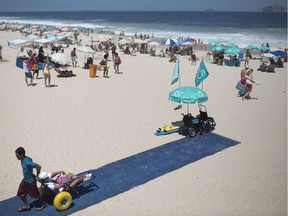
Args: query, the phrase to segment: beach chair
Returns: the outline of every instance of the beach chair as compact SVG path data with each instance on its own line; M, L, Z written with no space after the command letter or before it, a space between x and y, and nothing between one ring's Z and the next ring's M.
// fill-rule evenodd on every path
M38 179L38 181L41 185L40 190L43 197L47 197L52 196L53 200L53 204L56 209L60 211L62 211L66 210L71 206L72 202L72 197L71 192L74 191L77 195L77 197L81 197L78 191L79 187L80 187L87 183L98 188L98 186L88 181L92 181L90 180L97 178L90 172L83 172L76 175L80 178L80 177L86 174L91 174L91 178L89 180L81 182L77 186L66 191L67 190L61 190L63 191L57 190L53 190L46 185L41 179ZM74 179L65 183L64 187L70 188L69 187L70 183L76 179Z
M239 81L236 86L235 88L237 89L240 96L242 96L246 94L247 92L245 86Z
M240 52L238 56L238 60L241 61L242 61L244 57L244 53L242 52Z
M77 75L72 73L74 72L71 70L67 71L69 70L63 70L61 71L60 69L54 68L57 73L58 73L57 77L72 77Z

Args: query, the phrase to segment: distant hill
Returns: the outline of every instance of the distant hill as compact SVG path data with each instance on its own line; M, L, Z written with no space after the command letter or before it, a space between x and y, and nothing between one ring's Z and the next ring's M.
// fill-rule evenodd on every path
M270 6L265 6L259 9L259 12L263 12L278 13L285 13L287 12L287 8L277 6L273 6L269 5Z
M212 9L206 9L203 11L208 12L214 12L216 10Z

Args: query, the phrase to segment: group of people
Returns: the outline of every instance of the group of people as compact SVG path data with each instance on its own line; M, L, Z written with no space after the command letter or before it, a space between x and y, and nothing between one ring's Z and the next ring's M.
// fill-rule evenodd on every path
M90 180L93 174L89 173L79 176L72 173L67 174L63 171L58 171L50 173L48 172L41 172L41 166L33 161L30 157L26 156L26 150L22 147L18 147L15 151L16 158L21 161L21 165L23 174L23 178L20 184L17 192L17 196L22 200L23 204L18 210L19 212L28 211L30 210L30 205L28 204L27 197L28 193L32 198L39 200L39 205L35 210L39 211L46 207L47 205L44 200L42 194L39 193L37 186L37 179L41 180L46 186L52 190L57 190L60 192L65 190L69 190L84 181ZM33 173L34 169L36 169L36 175Z
M37 79L39 75L38 59L36 58L26 58L23 62L23 70L25 74L25 81L28 87L29 86L33 86L35 85L33 82L33 81L35 74ZM43 71L44 81L45 87L51 87L51 76L50 71L53 67L49 65L47 59L44 59L43 66ZM32 73L33 71L33 75Z
M109 68L108 63L108 61L109 53L106 53L103 57L103 58L99 64L100 66L99 68L103 67L103 77L105 78L109 78L108 74L110 66ZM120 64L122 63L121 59L119 55L116 51L115 49L115 52L112 52L112 59L114 67L115 73L118 74L120 73L119 68Z

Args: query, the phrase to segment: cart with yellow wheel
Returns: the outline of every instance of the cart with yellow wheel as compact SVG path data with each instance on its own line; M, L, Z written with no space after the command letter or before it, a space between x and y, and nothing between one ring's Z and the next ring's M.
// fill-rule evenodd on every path
M38 179L41 185L40 190L41 194L45 197L46 196L54 196L53 200L53 204L56 209L60 211L64 211L68 209L71 205L73 200L71 193L67 190L63 189L59 190L53 190L46 185L45 182L40 179ZM64 187L74 191L78 194L77 189L78 186L91 180L95 178L95 177L92 173L88 172L84 172L86 173L80 173L76 175L80 178L84 174L91 174L91 178L87 181L82 182L79 184L74 188L69 188L69 184L72 182L70 181L66 182L64 185Z

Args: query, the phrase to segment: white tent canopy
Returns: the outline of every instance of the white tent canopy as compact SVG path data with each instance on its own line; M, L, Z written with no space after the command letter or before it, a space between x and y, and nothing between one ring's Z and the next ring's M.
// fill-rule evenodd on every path
M8 41L8 46L14 49L17 49L21 47L25 44L29 42L28 40L19 39L16 39Z

